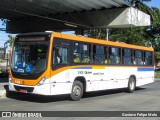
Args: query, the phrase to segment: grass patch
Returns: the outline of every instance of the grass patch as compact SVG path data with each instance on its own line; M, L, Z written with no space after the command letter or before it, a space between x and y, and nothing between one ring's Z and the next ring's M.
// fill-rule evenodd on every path
M155 78L160 78L160 71L155 71Z

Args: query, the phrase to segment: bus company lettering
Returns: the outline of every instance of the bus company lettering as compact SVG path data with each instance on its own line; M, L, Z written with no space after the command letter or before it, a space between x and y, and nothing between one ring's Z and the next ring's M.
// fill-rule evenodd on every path
M104 75L104 73L98 72L97 73L93 73L93 75Z
M85 74L92 74L92 71L78 71L78 74L82 74L80 75Z

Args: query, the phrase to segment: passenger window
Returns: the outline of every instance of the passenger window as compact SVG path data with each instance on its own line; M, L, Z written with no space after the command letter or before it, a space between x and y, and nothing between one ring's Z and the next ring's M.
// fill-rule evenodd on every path
M110 64L111 62L109 58L108 60L108 52L109 54L108 50L109 52L108 47L105 47L104 52L105 57L104 64Z
M74 43L74 63L80 63L81 61L81 44L79 43Z
M68 62L68 48L63 47L62 50L62 62L63 64L67 64Z
M143 65L143 55L142 51L138 50L135 50L135 59L136 65Z
M85 44L83 44L82 47L82 63L89 63L90 61L89 49L89 45Z
M120 49L115 47L110 47L110 56L111 64L120 64Z
M133 65L136 65L135 55L135 51L133 50L131 50L131 61Z
M74 46L74 52L76 53L80 53L81 49L80 43L75 43Z
M152 56L152 52L150 52L146 51L145 54L145 60L144 64L147 65L152 65L153 61Z
M131 65L132 64L131 55L131 50L129 49L124 49L123 52L123 64L127 65Z
M101 64L103 64L105 60L104 47L105 46L99 45L94 45L94 50L93 48L94 56L94 63Z
M53 58L53 62L54 60L56 64L67 64L68 62L68 48L64 47L56 47L55 49L55 53L52 54L55 54L55 58Z
M74 63L90 63L90 45L88 44L78 43L74 43Z

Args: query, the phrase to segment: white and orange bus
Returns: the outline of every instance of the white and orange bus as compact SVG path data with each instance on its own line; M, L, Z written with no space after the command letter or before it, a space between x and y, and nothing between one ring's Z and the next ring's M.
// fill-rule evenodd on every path
M12 54L11 67L9 71L10 75L9 80L9 91L15 91L25 93L37 94L44 95L51 95L70 94L72 100L80 100L84 92L97 91L110 89L123 88L127 88L128 92L133 92L135 89L135 87L154 82L154 69L153 48L149 47L145 47L121 43L102 40L93 39L80 36L67 35L53 32L54 33L35 33L21 34L17 36L14 42Z

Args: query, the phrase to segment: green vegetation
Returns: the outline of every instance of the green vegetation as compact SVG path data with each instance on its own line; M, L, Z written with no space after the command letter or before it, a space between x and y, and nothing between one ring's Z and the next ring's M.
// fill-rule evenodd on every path
M15 37L10 34L8 36L9 39L5 42L5 45L9 45L11 47L13 42L15 38Z
M155 73L155 77L156 79L160 79L160 71L156 71Z
M145 1L152 1L150 0L125 0L130 3L135 7L144 12L150 15L151 17L151 25L146 27L135 27L116 29L109 29L109 40L114 41L124 42L126 43L138 45L145 46L151 46L154 48L155 52L155 59L157 63L160 59L160 9L156 8L157 7L153 7L151 8L147 6L147 5L142 2ZM90 37L95 38L104 39L108 38L106 36L107 30L105 29L91 29L93 30L89 30L85 31L85 34Z

